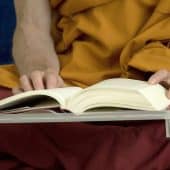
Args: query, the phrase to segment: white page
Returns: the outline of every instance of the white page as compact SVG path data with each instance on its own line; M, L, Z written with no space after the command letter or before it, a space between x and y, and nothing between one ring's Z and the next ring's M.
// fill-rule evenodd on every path
M158 85L150 85L148 82L144 81L131 79L119 78L115 78L111 79L105 80L94 85L88 88L93 88L100 87L98 88L102 87L100 88L105 87L112 88L128 90L133 90L138 91L140 89L146 88L152 86L161 86L157 84Z
M81 92L81 88L77 87L67 87L63 88L52 89L44 90L38 90L30 91L18 94L4 99L0 100L0 109L10 106L16 103L20 103L20 101L27 100L29 98L34 98L38 96L49 96L55 99L64 107L66 102L69 98L77 93L79 93L80 90Z
M82 91L68 103L68 106L73 113L84 111L85 109L83 108L89 108L87 107L93 104L94 104L99 107L99 106L103 106L104 107L104 103L100 102L103 100L106 104L108 107L107 103L113 103L108 106L116 107L123 107L139 109L144 110L162 110L166 109L166 108L170 102L165 95L165 91L164 87L158 84L154 85L150 85L148 82L144 81L130 79L118 78L115 78L111 79L105 80L85 89ZM97 105L95 104L98 103Z

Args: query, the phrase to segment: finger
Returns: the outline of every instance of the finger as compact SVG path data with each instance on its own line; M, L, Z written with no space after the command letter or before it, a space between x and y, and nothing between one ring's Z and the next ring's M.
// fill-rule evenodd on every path
M14 88L13 87L12 92L14 95L24 92L23 91L21 88L17 87L18 88Z
M165 109L170 110L170 105L167 105L169 106Z
M167 89L169 89L170 85L170 73L168 71L168 75L166 79L165 79L161 82L159 83L162 85Z
M170 100L170 88L168 91L167 89L166 95Z
M170 74L169 72L168 76L165 81L169 86L170 84Z
M150 84L156 84L162 81L166 80L169 74L170 73L166 70L161 70L157 72L150 77L148 81Z
M46 88L49 89L55 88L58 87L57 82L57 77L56 73L52 72L46 72L45 76L44 77L46 85Z
M59 88L64 87L66 86L62 78L59 76L57 80L58 80L58 87L61 87Z
M28 76L24 75L23 76L22 75L20 79L21 87L24 91L28 91L33 90L33 89L30 79L29 80Z
M34 89L36 90L40 90L45 88L44 83L43 76L44 78L44 73L41 71L40 71L36 70L38 71L33 71L30 76L33 86Z

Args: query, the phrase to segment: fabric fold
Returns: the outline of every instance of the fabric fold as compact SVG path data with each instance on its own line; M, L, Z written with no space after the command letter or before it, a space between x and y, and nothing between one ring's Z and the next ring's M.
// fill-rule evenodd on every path
M125 1L107 0L81 0L77 1L73 0L50 0L51 5L57 16L52 23L53 37L55 41L56 52L59 58L61 67L60 74L65 81L72 85L84 87L94 84L104 79L107 79L113 77L122 77L146 80L145 75L149 72L154 72L160 69L166 69L170 70L170 64L169 49L163 41L169 39L170 39L170 5L169 0L154 1L152 0L129 0ZM0 80L0 84L6 87L12 87L17 85L19 78L15 71L3 66L0 70L4 75Z

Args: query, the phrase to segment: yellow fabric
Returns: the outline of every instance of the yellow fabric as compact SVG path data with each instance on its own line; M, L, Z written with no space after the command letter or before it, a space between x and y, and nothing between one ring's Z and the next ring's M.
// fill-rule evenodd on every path
M0 68L0 86L3 86L8 88L17 87L19 86L19 75L15 66L11 64L12 65L2 65Z
M170 49L161 43L159 40L170 39L170 0L77 0L50 0L53 10L60 15L56 21L53 20L53 35L55 35L56 49L61 65L61 75L66 81L76 85L84 87L95 83L101 80L113 77L127 77L137 79L145 79L146 72L154 72L160 69L166 69L170 70ZM7 75L5 81L0 79L0 84L5 86L12 87L17 83L11 79L12 74L15 78L16 76L9 71L5 73ZM0 73L6 69L7 68L1 68ZM153 41L147 44L151 39Z

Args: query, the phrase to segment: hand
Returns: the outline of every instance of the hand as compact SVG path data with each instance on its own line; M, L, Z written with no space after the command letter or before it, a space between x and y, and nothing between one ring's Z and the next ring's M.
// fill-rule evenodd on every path
M148 81L150 84L155 84L159 83L163 85L163 86L167 88L167 92L166 94L169 99L170 99L170 72L167 70L162 70L158 71L151 76Z
M13 93L16 94L25 91L35 90L48 89L63 87L65 86L64 82L55 69L50 69L50 68L44 71L36 70L31 72L30 75L27 75L25 74L20 77L20 82L21 86L22 87L13 89Z

